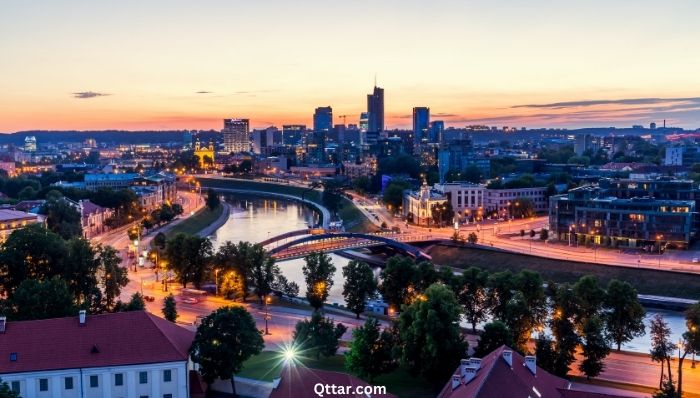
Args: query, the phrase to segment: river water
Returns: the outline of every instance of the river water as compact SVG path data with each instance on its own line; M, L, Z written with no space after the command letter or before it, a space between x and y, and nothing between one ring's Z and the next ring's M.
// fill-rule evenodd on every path
M308 223L318 221L318 214L307 207L291 201L250 196L235 195L226 197L226 201L234 206L234 210L226 223L210 237L216 249L226 241L236 242L241 241L260 242L270 237L286 232L306 228ZM661 313L669 324L671 328L673 341L677 342L685 328L685 324L682 313L648 308L645 322L648 330L649 319L656 313ZM333 279L334 283L330 291L328 303L334 303L343 304L342 289L343 282L342 268L350 261L335 254L330 254L333 262L336 267L336 272ZM280 262L279 266L282 272L289 280L297 283L300 288L300 295L304 296L305 284L302 269L304 262L302 258ZM623 346L625 350L648 353L649 349L649 336L642 336Z

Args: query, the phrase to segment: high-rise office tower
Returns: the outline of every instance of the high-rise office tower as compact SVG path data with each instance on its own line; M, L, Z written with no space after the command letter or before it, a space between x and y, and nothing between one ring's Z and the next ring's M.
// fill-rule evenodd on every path
M368 117L367 138L368 144L376 143L380 133L384 130L384 89L380 88L375 85L373 93L367 95L367 109Z
M249 152L251 144L249 126L249 119L224 119L224 128L222 131L224 146L224 150L228 153Z
M414 149L419 147L423 143L429 141L430 110L429 107L413 107L413 115Z
M283 125L282 135L283 145L297 145L301 142L303 135L306 130L306 125Z
M438 143L442 143L444 140L443 134L445 129L444 125L444 121L440 120L437 120L430 123L430 142Z
M313 118L313 128L315 132L323 132L327 133L330 132L333 126L332 123L333 123L332 108L329 106L325 107L320 107L316 108Z

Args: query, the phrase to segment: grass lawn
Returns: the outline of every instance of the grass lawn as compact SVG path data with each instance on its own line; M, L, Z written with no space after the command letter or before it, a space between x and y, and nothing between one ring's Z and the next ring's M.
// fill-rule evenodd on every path
M170 237L178 233L196 234L219 218L223 212L225 206L219 205L214 211L210 211L209 208L205 207L167 231L165 236Z
M510 270L515 273L523 269L528 269L539 272L545 281L551 280L557 282L574 282L582 276L591 274L597 276L601 284L606 284L612 279L626 281L635 286L639 293L695 299L700 298L700 275L688 274L602 265L597 264L573 262L562 260L553 260L537 257L464 247L435 246L430 250L430 254L436 264L451 266L457 268L467 268L471 266L476 266L491 272Z
M388 391L402 398L423 398L434 397L436 393L427 382L419 378L412 377L405 370L399 369L391 373L378 377L373 384L386 386ZM264 351L245 362L243 370L237 376L270 382L281 374L282 364L280 353L271 351ZM345 358L341 355L326 358L322 356L318 360L314 358L302 358L303 365L310 368L331 371L348 373L344 366Z
M202 187L242 189L263 192L272 192L300 197L304 194L304 198L315 203L322 205L322 193L316 190L311 190L297 186L251 181L245 181L233 179L229 180L207 179L200 179ZM344 222L346 230L353 232L361 232L372 231L376 229L374 226L352 202L346 198L343 198L341 208L338 213L339 216Z

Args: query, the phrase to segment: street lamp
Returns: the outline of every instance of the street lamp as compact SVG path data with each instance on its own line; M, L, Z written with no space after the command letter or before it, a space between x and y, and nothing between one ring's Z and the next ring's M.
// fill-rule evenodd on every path
M271 299L269 295L265 297L265 335L270 335L268 326L268 322L271 318L270 314L269 316L268 306L271 301Z
M218 296L218 277L219 269L217 268L214 269L215 277L215 296Z

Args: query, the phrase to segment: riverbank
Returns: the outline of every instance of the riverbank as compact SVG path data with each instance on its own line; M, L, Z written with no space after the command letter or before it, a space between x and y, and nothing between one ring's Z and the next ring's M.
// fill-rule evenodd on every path
M211 210L207 207L203 207L194 214L173 226L173 227L164 232L167 237L175 236L177 233L196 234L203 236L207 236L224 224L229 215L230 205L223 203L213 210ZM201 233L216 225L216 227L210 232L206 234Z
M305 202L308 202L318 210L320 210L324 220L327 218L320 209L324 209L322 197L322 191L295 186L276 183L245 180L229 178L198 177L197 179L203 188L213 188L219 190L227 190L252 193L266 193L272 195L277 195L298 201L303 198ZM350 232L363 232L374 231L376 228L354 204L353 202L342 196L340 209L337 214L340 219L342 219L346 230ZM330 211L326 214L330 222Z
M555 260L529 256L525 255L466 246L456 247L441 245L434 245L426 251L433 257L434 263L464 269L474 266L493 272L509 270L515 272L525 269L536 271L540 273L545 281L564 282L572 283L585 275L595 275L604 286L612 279L627 281L635 287L640 294L683 298L697 300L700 295L700 275L686 274L643 269L637 269L561 260Z

